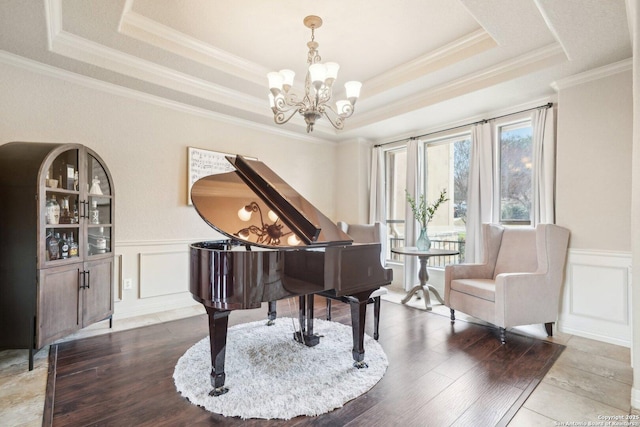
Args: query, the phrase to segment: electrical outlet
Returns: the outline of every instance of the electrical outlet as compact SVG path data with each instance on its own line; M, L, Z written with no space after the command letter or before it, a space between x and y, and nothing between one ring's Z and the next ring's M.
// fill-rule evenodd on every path
M131 290L132 288L132 279L130 278L128 278L123 280L123 289L126 290Z

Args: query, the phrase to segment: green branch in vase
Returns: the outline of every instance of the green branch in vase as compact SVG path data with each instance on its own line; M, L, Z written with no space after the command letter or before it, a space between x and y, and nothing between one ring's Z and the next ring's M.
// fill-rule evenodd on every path
M422 228L426 228L427 224L431 221L437 210L441 204L449 200L446 196L447 190L442 189L439 198L431 204L427 205L424 194L421 194L418 201L417 201L405 190L407 202L408 202L415 218Z

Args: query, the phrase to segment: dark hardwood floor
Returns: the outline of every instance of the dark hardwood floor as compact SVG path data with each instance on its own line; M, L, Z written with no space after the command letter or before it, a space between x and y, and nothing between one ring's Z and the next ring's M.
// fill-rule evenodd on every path
M447 317L383 301L379 341L388 356L389 366L382 380L366 394L329 413L316 417L300 417L290 420L244 420L217 415L191 404L176 391L172 377L175 364L185 351L208 333L206 315L204 315L51 346L50 358L51 362L44 425L63 426L195 426L199 425L356 426L483 426L506 425L563 350L563 346L511 333L505 346L500 345L497 330L476 324L459 321L452 325ZM230 316L230 325L266 318L266 307L258 310L233 311ZM332 320L350 325L349 309L346 304L333 302ZM287 302L278 301L279 316L291 316ZM324 298L316 300L316 317L324 317ZM372 306L368 306L367 333L372 336ZM265 389L265 400L270 392Z

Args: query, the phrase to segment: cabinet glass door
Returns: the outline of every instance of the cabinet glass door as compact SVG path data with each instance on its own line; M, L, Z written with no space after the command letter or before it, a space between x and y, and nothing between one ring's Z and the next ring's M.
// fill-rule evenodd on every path
M80 237L80 221L79 210L80 200L78 167L79 163L79 151L75 149L62 152L50 162L44 181L45 194L44 215L44 229L45 237L44 258L46 262L53 261L60 262L79 256L78 244Z
M110 182L109 177L102 164L92 155L88 153L87 160L87 197L88 201L87 226L87 241L86 250L87 256L93 256L112 252L112 228L113 202Z

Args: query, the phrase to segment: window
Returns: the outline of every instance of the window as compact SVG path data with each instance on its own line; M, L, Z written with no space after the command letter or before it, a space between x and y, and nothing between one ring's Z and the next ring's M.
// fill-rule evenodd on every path
M468 185L471 140L468 134L456 137L438 140L427 141L425 149L427 161L426 175L427 189L426 197L429 203L438 198L441 190L446 188L448 200L437 212L429 226L431 228L430 235L447 235L464 231L466 218L467 189Z
M464 256L464 241L466 226L466 205L469 170L470 142L469 133L457 136L426 141L425 148L427 155L427 191L426 196L428 204L438 198L441 190L446 189L449 200L438 209L428 228L433 247L445 249L458 249ZM386 196L387 227L389 238L387 259L394 261L402 261L399 257L390 253L390 248L404 246L406 197L406 173L407 153L406 146L390 148L385 154ZM430 263L435 262L447 263L454 262L443 257L430 258Z
M498 127L500 166L500 222L506 224L530 224L530 220L532 193L532 163L533 159L532 144L532 132L531 121L527 121Z
M442 189L446 189L449 201L440 206L428 227L428 234L434 248L459 250L460 255L453 257L434 257L429 260L431 266L439 266L454 262L461 262L464 258L464 247L466 231L466 213L471 144L469 133L457 136L434 140L428 140L425 147L426 159L426 197L427 203L431 203L438 198Z
M464 259L464 248L466 237L468 187L471 155L471 137L469 132L456 135L427 140L424 147L425 157L423 164L426 174L426 198L428 203L436 200L442 189L447 189L447 196L450 200L441 206L428 226L428 231L433 247L444 249L458 249L461 255L455 260L444 257L433 257L428 262L452 263ZM499 215L501 223L512 225L529 225L532 206L532 172L533 154L531 121L527 119L508 123L497 123L496 128L497 139L495 140L498 164L494 173L499 185ZM387 228L389 236L389 248L403 246L405 233L406 183L406 171L407 153L406 146L396 146L385 151ZM402 261L388 252L387 257L390 261Z

